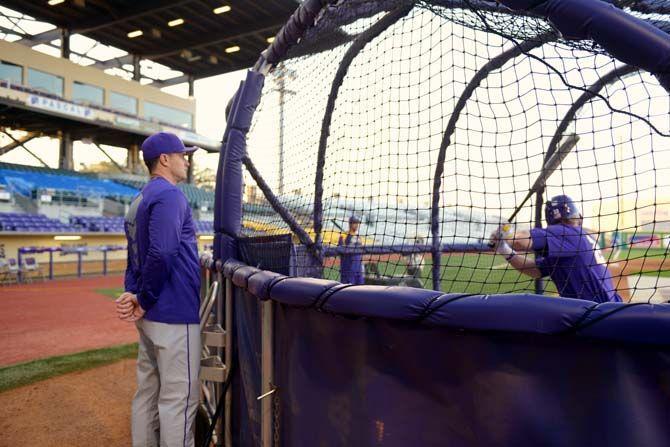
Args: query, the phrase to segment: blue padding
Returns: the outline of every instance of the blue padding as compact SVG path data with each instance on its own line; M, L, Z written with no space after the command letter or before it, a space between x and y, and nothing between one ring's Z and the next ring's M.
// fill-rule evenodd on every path
M386 287L361 285L347 287L333 294L322 306L323 310L335 313L371 317L407 320L416 320L420 318L433 300L442 295L442 293L428 290L403 287Z
M473 295L455 299L450 299L455 295L446 295L431 305L432 312L426 317L426 322L433 325L474 330L524 332L543 334L551 334L560 333L570 330L595 304L590 301L561 298L549 298L543 295L524 294L520 295Z
M339 286L339 282L329 280L310 278L289 278L279 282L275 286L271 288L270 293L272 299L285 304L303 306L314 306L317 300L334 287Z
M666 89L670 90L670 36L653 25L624 12L613 5L599 0L549 0L538 4L538 0L500 0L502 4L516 10L529 10L546 17L566 39L583 40L588 38L603 47L610 55L624 63L641 68L655 75Z
M322 0L304 0L300 6L292 15L276 36L269 48L263 53L268 62L274 65L280 62L284 57L290 48L298 42L303 36L307 28L311 27L324 5Z
M670 345L670 304L633 304L611 303L595 304L589 301L529 294L474 295L460 294L443 294L430 290L402 287L360 286L344 285L334 281L310 278L289 278L270 272L266 272L232 261L224 265L224 275L232 278L233 282L261 299L271 299L284 304L316 308L331 313L344 315L397 320L412 321L425 325L477 331L517 332L539 334L574 334L588 337L637 343Z
M236 240L232 237L226 234L215 233L214 246L214 255L215 259L220 260L225 260L238 257L237 246Z
M246 79L236 94L224 139L224 144L220 153L219 166L217 173L217 190L215 196L215 211L214 228L216 233L224 233L216 239L215 249L215 257L224 261L237 255L236 241L232 238L238 235L241 230L243 181L242 176L242 160L246 153L246 135L250 126L253 115L259 102L264 81L264 77L256 72L248 71Z
M224 263L222 269L222 274L226 277L231 279L234 272L234 271L241 267L245 266L245 264L240 262L235 259L229 259L228 261Z
M220 216L220 230L229 235L237 235L241 228L242 206L242 159L246 152L246 135L236 129L232 129L229 134L226 150L222 180L218 187L221 191L222 208L219 210Z
M235 112L237 111L241 97L241 93L244 88L244 81L241 81L237 90L234 96L233 96L231 105L228 116L226 118L226 127L222 140L224 144L227 142L229 131L234 127L233 125Z
M513 10L522 10L526 11L531 10L545 2L547 0L503 0L499 3L502 3L509 8Z
M238 105L240 96L239 92L243 89L243 83L240 83L238 90L232 99L232 103L227 120L226 127L222 141L222 145L220 150L216 177L216 181L214 209L214 221L213 223L215 232L222 232L222 222L224 206L222 190L218 185L222 185L222 181L225 170L225 157L229 133L232 128L233 115ZM220 255L217 251L217 246L215 243L215 258L220 259Z
M239 101L233 115L232 123L232 127L241 131L246 134L250 128L253 116L260 100L264 83L264 77L262 74L249 70L242 89L238 91Z
M243 266L236 269L233 274L232 279L233 284L239 287L246 289L247 287L249 277L261 271L255 267L247 266Z
M248 291L261 300L266 300L270 298L270 287L279 280L287 277L278 273L267 271L260 271L247 279Z
M623 305L619 303L603 303L595 308L580 326L578 333L584 336L629 342L670 345L670 304L644 304Z

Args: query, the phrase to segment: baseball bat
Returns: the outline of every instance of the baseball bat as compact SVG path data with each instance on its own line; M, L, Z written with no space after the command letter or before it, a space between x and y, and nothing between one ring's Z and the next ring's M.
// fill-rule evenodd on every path
M337 222L335 219L331 219L331 221L340 231L345 232L346 232Z
M507 223L503 225L503 230L506 231L510 228L506 226L511 224L516 216L531 197L546 186L546 182L576 145L580 138L575 134L570 134L565 140L554 154L551 155L544 165L540 173L530 189L528 193L522 201L507 220ZM490 248L494 246L494 243L489 243Z

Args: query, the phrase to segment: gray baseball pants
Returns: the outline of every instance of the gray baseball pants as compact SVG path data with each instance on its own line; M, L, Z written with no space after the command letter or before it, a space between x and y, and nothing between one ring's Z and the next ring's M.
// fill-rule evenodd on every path
M201 350L200 328L198 324L167 324L142 319L136 323L139 334L139 349L137 363L137 390L132 403L132 437L133 447L190 447L194 446L193 431L194 422L199 402L199 373Z

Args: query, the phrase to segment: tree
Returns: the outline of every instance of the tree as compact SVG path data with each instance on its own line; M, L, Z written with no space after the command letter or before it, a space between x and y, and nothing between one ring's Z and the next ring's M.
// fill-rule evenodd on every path
M81 168L79 172L89 173L106 174L117 174L123 171L118 168L115 164L110 161L100 161L100 162L89 165L80 164Z
M214 191L216 182L216 172L210 168L206 167L198 170L197 167L194 171L193 178L194 184L198 187L210 191Z

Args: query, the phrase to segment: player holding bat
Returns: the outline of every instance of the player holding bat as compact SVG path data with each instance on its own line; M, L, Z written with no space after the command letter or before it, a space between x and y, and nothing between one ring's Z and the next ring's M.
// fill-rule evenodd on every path
M616 292L606 262L593 238L582 226L583 216L574 201L566 195L559 195L551 198L545 205L546 228L535 228L528 230L513 231L510 224L501 225L491 236L491 242L496 246L496 253L500 254L517 270L534 278L550 277L555 284L560 296L594 301L599 303L608 301L619 302L623 300ZM527 254L534 250L537 254L534 260ZM517 251L525 253L517 255Z

